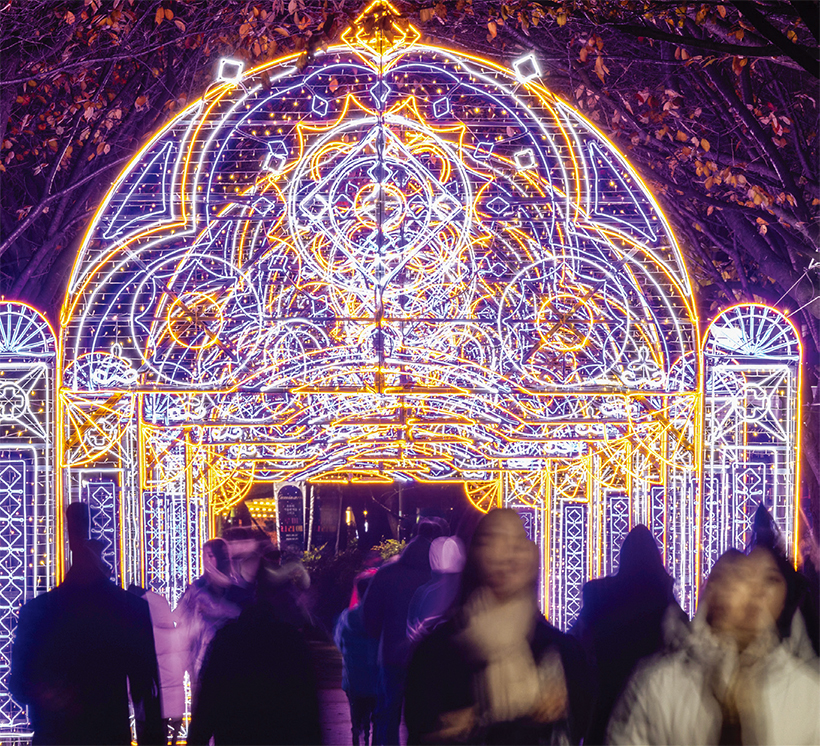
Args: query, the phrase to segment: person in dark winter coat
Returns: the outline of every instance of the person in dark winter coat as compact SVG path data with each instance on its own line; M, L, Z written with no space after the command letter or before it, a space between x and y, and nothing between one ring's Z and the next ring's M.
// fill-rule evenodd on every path
M583 607L572 633L580 638L594 664L597 675L597 699L591 724L585 743L602 745L611 712L639 661L659 651L663 644L663 622L667 612L685 620L684 613L675 600L673 592L674 581L665 570L655 541L646 525L636 525L624 540L621 548L619 569L616 575L590 581L583 587Z
M422 520L419 526L419 535L408 543L398 560L380 568L374 577L363 601L363 618L367 633L379 640L379 687L375 717L375 743L379 746L398 745L404 685L409 654L409 643L407 639L407 619L410 602L416 590L431 578L429 551L432 540L441 534L442 528L438 523Z
M407 636L411 646L415 646L437 626L454 602L460 590L461 576L465 560L464 545L458 537L442 536L433 540L430 550L431 579L416 591L410 603L407 622Z
M752 536L747 550L751 551L756 547L762 547L768 550L776 560L780 571L786 581L787 593L783 610L777 621L778 632L782 638L790 638L792 626L795 616L800 616L799 624L804 625L815 656L820 650L820 614L818 614L818 599L816 593L816 586L805 572L798 572L788 557L782 535L773 518L764 505L760 503L755 513L752 528Z
M352 739L353 746L368 746L378 686L378 665L377 661L378 641L365 633L361 603L352 608L344 610L337 621L334 632L334 640L342 655L343 664L342 675L342 688L348 697L351 715ZM369 585L372 576L358 577L356 585L358 597L363 598Z
M15 700L27 707L34 732L32 744L130 744L129 705L129 687L137 718L139 744L165 744L165 735L160 711L158 674L151 621L148 603L114 584L108 577L110 570L100 559L98 548L86 539L89 529L88 506L81 503L72 503L67 510L67 523L73 563L64 580L57 588L26 603L21 609L12 654L9 688Z
M262 744L321 744L318 697L313 664L307 643L296 628L278 619L275 604L278 581L277 568L269 567L263 558L257 574L256 597L237 619L228 621L215 635L206 653L200 675L200 687L189 730L188 743L192 746L204 746L213 738L214 745L234 744L248 746Z
M538 571L538 549L527 537L521 519L512 509L492 510L478 525L468 553L460 600L445 622L420 643L412 658L408 672L405 699L405 716L409 744L448 743L506 744L578 743L586 729L592 700L585 657L579 643L547 623L537 608L535 585Z

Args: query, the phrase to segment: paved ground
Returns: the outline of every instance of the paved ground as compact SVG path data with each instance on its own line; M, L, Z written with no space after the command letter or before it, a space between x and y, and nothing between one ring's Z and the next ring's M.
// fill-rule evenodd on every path
M318 682L322 722L323 742L329 746L340 746L351 744L351 729L347 697L341 688L342 659L339 651L332 643L320 640L311 640L310 643L316 668L317 684Z
M340 652L332 643L313 639L310 643L315 661L321 713L324 746L349 746L352 742L349 707L347 698L341 687L341 678L342 664ZM406 730L402 722L400 735L401 743L406 745Z

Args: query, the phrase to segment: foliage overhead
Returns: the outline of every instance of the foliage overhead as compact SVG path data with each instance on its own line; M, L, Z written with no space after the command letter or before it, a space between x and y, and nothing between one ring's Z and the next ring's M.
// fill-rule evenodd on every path
M820 303L818 101L820 17L816 0L750 0L730 2L673 2L663 0L442 0L395 4L428 38L508 62L527 50L534 50L542 64L544 85L577 106L627 154L663 204L687 256L704 319L735 301L762 300L791 311L806 345L804 449L810 469L807 489L818 504L820 477ZM78 243L95 207L119 171L149 135L211 84L219 58L229 55L255 65L294 50L303 51L302 64L309 65L363 7L361 0L71 0L6 0L0 41L0 292L32 302L52 313L58 307Z

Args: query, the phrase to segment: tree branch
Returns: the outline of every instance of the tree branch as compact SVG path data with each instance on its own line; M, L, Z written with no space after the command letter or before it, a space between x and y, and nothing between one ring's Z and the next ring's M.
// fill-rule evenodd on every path
M114 161L104 166L93 173L74 183L60 191L56 192L40 202L29 213L26 218L13 232L13 233L0 244L0 257L12 246L14 242L36 219L51 203L78 188L89 181L96 178L105 171L122 164L130 160L131 156L130 154Z
M784 54L792 59L805 70L816 78L820 78L820 61L811 55L800 46L789 39L778 29L772 25L756 4L750 0L734 0L733 4L743 16L751 22L757 30L778 48Z

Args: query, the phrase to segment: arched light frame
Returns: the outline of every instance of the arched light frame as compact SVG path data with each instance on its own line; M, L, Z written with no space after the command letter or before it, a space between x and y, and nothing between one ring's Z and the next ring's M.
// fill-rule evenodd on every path
M701 346L692 290L678 245L652 195L620 152L583 116L538 83L536 57L519 59L512 70L463 52L423 43L418 32L395 16L388 36L365 22L367 15L396 14L383 3L371 7L304 71L293 54L218 84L154 137L125 169L97 213L79 254L62 314L66 453L62 464L67 493L76 500L79 472L119 475L106 500L118 510L111 528L121 576L156 587L175 599L199 567L198 547L212 529L215 514L243 498L255 482L458 481L480 509L507 504L519 510L543 552L542 601L551 619L565 627L577 614L583 581L616 570L620 540L636 522L650 525L690 612L696 602L699 573L702 383Z

